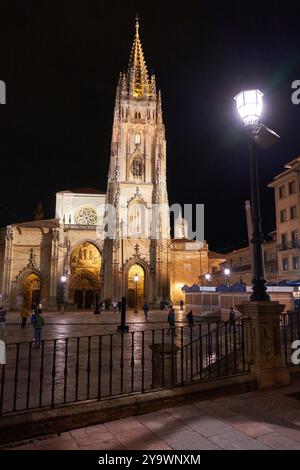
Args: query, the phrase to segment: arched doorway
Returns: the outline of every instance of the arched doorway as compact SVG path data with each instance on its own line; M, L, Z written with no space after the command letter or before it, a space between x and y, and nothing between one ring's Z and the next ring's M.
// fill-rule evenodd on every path
M145 272L142 266L138 264L134 264L128 271L128 292L127 296L128 306L132 308L136 306L141 307L145 299Z
M71 253L70 262L71 277L69 289L69 296L77 307L90 309L96 302L97 295L100 299L100 283L101 259L101 255L97 247L92 242L85 241L75 247Z
M38 275L34 273L30 273L24 280L22 288L23 302L24 307L31 309L34 303L38 304L39 302L40 304L41 287L41 283L40 279Z
M96 296L99 295L99 281L95 275L89 271L83 270L73 275L70 282L70 290L72 294L75 303L79 309L85 308L86 309L90 309L96 302Z

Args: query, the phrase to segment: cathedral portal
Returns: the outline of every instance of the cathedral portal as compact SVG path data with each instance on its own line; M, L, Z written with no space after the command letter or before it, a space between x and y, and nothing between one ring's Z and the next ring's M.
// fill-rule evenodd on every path
M100 299L100 282L101 260L101 255L98 249L95 245L89 242L84 242L73 249L70 259L71 276L69 290L69 297L79 309L84 308L89 309L96 304L97 298Z

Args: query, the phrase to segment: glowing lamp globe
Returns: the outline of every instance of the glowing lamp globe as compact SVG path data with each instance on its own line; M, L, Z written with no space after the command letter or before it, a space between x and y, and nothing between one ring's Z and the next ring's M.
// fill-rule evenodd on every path
M241 92L235 96L236 106L238 112L242 120L246 126L254 126L258 124L263 108L263 93L258 90L246 90Z
M137 274L135 274L134 277L134 281L137 282L138 282L139 278Z
M227 276L231 275L230 274L230 269L229 268L225 268L224 270L224 274Z
M62 275L64 276L61 276L61 282L64 283L65 283L67 279L66 276Z
M211 276L208 272L205 276L205 277L208 282L211 278Z

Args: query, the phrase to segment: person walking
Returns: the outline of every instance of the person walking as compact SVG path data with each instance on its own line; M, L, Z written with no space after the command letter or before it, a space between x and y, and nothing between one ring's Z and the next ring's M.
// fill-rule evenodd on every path
M184 305L184 303L182 299L180 301L180 309L182 312Z
M7 336L6 327L6 312L1 305L0 310L0 323L1 331L4 336Z
M147 322L148 318L149 307L147 303L147 302L144 302L143 306L142 307L142 308L144 312L145 319Z
M175 331L175 311L173 307L174 306L171 306L169 311L168 318L169 328L167 334L168 335L176 336Z
M193 327L194 325L194 319L193 312L191 309L187 315L188 325L189 327Z
M21 328L25 328L27 320L29 316L29 313L27 308L25 307L24 306L21 310L20 314L21 318Z
M41 337L42 329L45 323L44 319L38 311L35 316L35 317L33 325L34 329L34 333L35 349L40 349Z
M235 326L236 318L236 317L233 307L231 307L230 310L228 324L228 331L230 332L232 328L233 327Z

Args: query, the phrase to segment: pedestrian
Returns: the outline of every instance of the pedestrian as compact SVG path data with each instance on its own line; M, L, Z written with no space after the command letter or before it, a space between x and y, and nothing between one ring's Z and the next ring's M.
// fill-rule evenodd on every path
M1 305L0 310L0 323L1 331L4 336L7 336L6 327L6 312Z
M175 331L175 312L173 306L171 306L169 311L168 318L169 328L167 334L168 335L176 336Z
M38 305L37 311L40 315L42 312L42 305L40 302Z
M100 304L101 313L102 312L106 311L105 310L105 302L102 301Z
M25 307L24 306L21 310L20 314L21 318L21 328L25 328L27 320L29 316L29 313L27 308Z
M189 327L193 327L194 325L194 319L193 312L191 309L187 315L188 325Z
M230 310L228 324L228 331L231 331L231 328L235 326L236 318L236 317L233 307L231 307Z
M44 319L38 311L35 315L33 326L34 328L34 335L35 349L40 349L40 346L42 329L45 323Z
M32 309L34 313L37 313L38 307L38 305L34 302L32 305Z
M142 307L142 308L144 312L145 320L148 320L148 317L149 307L146 301L145 301Z
M182 299L180 301L180 309L182 312L184 305L184 303Z

